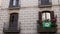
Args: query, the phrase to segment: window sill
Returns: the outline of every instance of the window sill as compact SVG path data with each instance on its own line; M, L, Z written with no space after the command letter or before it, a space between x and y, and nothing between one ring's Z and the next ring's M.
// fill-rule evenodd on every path
M20 6L16 7L10 7L7 9L12 10L19 10L20 8Z
M38 5L39 8L45 8L52 7L52 5Z

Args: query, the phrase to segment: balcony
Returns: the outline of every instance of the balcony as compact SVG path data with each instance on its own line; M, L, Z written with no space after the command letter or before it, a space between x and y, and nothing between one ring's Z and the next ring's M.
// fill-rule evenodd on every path
M6 33L19 33L20 31L20 26L14 27L9 27L9 24L5 23L4 24L3 32Z
M55 25L50 28L44 28L40 25L38 23L37 27L37 31L38 33L45 32L57 32L57 25Z
M52 33L56 34L57 32L57 27L56 20L57 22L57 17L58 16L54 15L54 11L44 11L37 13L40 15L38 16L39 18L37 21L37 32L41 34L54 34ZM48 18L48 16L49 16L49 17Z

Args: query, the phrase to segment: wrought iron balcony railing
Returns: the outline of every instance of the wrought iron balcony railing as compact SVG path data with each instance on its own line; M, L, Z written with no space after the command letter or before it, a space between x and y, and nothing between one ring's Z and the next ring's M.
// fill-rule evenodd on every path
M3 32L20 32L20 25L19 23L17 27L9 27L9 23L4 23Z

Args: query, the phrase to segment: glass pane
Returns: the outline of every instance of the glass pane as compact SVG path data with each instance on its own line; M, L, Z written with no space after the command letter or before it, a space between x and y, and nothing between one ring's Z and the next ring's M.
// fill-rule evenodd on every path
M13 6L16 6L16 0L13 0Z
M47 17L47 19L51 20L50 19L50 13L46 13Z
M43 13L42 16L42 21L47 20L51 20L50 13Z
M41 0L41 5L48 5L49 4L49 0Z
M48 1L52 3L52 0L50 0Z

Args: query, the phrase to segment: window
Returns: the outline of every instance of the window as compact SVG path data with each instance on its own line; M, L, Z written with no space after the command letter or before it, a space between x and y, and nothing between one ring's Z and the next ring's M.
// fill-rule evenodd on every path
M42 13L42 26L45 27L51 27L51 23L52 25L51 20L51 13L46 11Z
M42 19L43 21L46 20L51 20L51 18L50 13L43 13L42 15Z
M3 30L4 34L19 34L20 30L20 27L17 26L19 26L18 23L18 13L11 13L10 16L9 23L8 24L4 24L4 26Z
M19 6L19 0L10 0L9 8L18 8Z
M11 14L10 15L10 19L9 26L15 28L16 27L17 29L18 23L18 13L13 13Z
M41 5L48 5L52 2L49 2L52 0L41 0Z
M38 3L39 5L37 6L42 7L51 6L52 4L52 0L39 0Z

